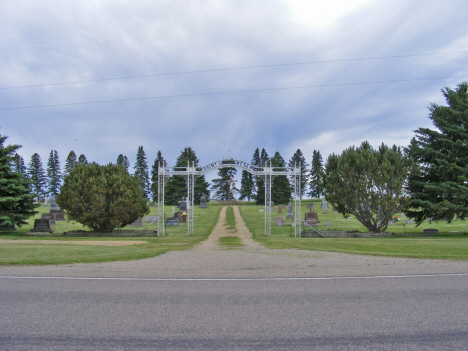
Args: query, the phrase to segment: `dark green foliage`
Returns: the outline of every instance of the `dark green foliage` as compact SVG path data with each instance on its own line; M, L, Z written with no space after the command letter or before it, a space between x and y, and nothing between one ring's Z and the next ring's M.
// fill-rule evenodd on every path
M278 175L280 176L275 176L272 182L271 196L271 200L276 204L287 204L291 198L291 194L292 190L290 183L287 176L283 175ZM286 164L285 161L278 151L277 151L271 160L272 165L276 171L285 171Z
M124 167L127 172L128 172L128 168L130 167L130 163L127 157L121 154L119 154L116 164L121 166Z
M442 92L449 106L442 106L435 104L429 105L430 117L436 129L421 128L416 131L416 137L412 140L408 151L410 156L415 162L415 166L410 175L408 183L408 191L411 197L410 203L406 211L408 217L414 218L417 225L421 224L425 219L430 218L436 221L441 220L466 219L468 215L468 81L458 85L455 90L445 87Z
M301 170L301 198L305 193L308 181L308 177L307 170L308 164L307 164L302 152L299 148L294 154L290 161L289 160L288 166L291 167L300 166ZM294 180L294 176L291 176L291 182L295 181Z
M149 177L147 158L143 146L139 146L137 151L136 162L134 168L135 171L134 174L139 181L140 187L144 193L147 198L150 190Z
M158 151L157 156L152 167L151 174L151 183L152 181L151 189L151 193L153 201L158 201L158 170L159 165L163 165L161 166L166 168L167 164L162 155L161 151Z
M78 158L77 164L81 165L85 164L89 164L88 163L87 159L84 154L81 154Z
M166 204L172 204L174 205L183 198L187 197L187 192L186 181L183 176L172 176L167 181L165 189L166 190L165 199ZM196 156L195 151L190 147L186 147L181 153L176 162L175 167L181 167L181 170L185 170L189 163L197 167L199 161ZM210 196L209 185L204 176L195 177L194 198L194 202L199 204L201 196L205 196L208 201Z
M39 200L44 200L46 193L45 189L47 182L45 171L44 171L40 156L36 153L31 156L31 160L28 166L28 173L30 181L32 194L33 192Z
M16 225L20 227L25 224L27 224L26 220L37 213L34 209L33 199L34 195L30 193L30 187L29 180L25 178L24 174L18 171L18 165L12 169L11 165L16 163L18 154L14 155L15 151L21 147L18 145L12 145L4 146L4 142L8 137L0 135L0 226L9 226Z
M212 180L213 185L210 189L215 190L214 197L215 198L223 201L232 199L230 189L230 185L227 181L233 180L236 173L237 173L237 169L233 167L229 167L225 168L220 168L218 171L218 175L220 178ZM234 160L230 159L231 160L223 160L222 163L225 164L232 164Z
M47 167L48 193L55 196L58 194L61 183L61 173L60 164L57 151L56 150L52 150L49 157Z
M258 176L256 178L256 188L257 192L255 196L256 204L264 204L265 202L265 188L264 177ZM258 162L254 165L261 167L264 167L269 161L269 159L268 154L264 148L263 148L261 152L260 156L257 160L257 153L258 149L255 151L254 156L252 162Z
M389 219L405 205L404 187L412 162L395 146L390 148L383 144L375 151L368 142L363 142L359 148L351 147L347 149L340 155L331 154L327 160L325 182L326 198L338 211L346 217L350 214L354 215L370 232L386 231Z
M23 174L23 176L27 178L28 177L27 172L26 166L25 165L24 160L22 156L16 153L15 154L13 157L13 163L14 171L19 173Z
M66 163L64 169L63 177L67 176L74 168L77 163L77 158L75 153L72 149L68 155L66 161Z
M249 201L254 197L256 189L255 186L254 175L249 172L243 169L242 174L241 182L240 195L239 200L243 200L246 199Z
M323 180L325 175L323 165L322 157L320 151L313 150L312 163L310 174L310 191L308 195L313 198L320 198L324 193L324 187Z
M74 220L96 231L111 231L116 228L122 228L149 213L149 208L137 178L129 174L123 167L112 164L101 166L96 163L77 165L73 171L64 178L64 183L56 200L61 209L65 210L69 220Z

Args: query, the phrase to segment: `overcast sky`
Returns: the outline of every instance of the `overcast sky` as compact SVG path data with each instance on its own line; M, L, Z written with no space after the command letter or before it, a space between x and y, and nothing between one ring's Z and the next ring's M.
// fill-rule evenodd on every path
M115 162L120 152L128 157L133 167L139 145L143 146L151 167L159 149L171 166L185 146L193 147L202 165L228 157L250 162L255 149L264 147L271 157L278 150L287 161L299 147L310 165L313 150L320 150L325 161L330 152L340 153L346 148L368 140L374 147L382 143L406 146L418 127L431 127L428 112L429 102L445 104L440 90L445 86L452 87L468 79L468 8L466 0L318 1L176 1L84 1L36 1L0 0L0 134L8 136L7 144L21 144L20 153L28 164L33 153L39 153L45 168L50 150L58 150L62 168L71 150L101 164Z

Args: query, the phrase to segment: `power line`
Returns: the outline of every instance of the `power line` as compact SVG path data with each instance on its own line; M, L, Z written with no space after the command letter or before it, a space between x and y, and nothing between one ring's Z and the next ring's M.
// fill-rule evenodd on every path
M77 102L54 104L19 107L0 108L0 111L29 109L53 107L70 106L94 104L117 102L136 101L156 99L174 98L189 97L202 96L219 95L241 93L245 93L269 91L275 91L299 89L316 88L346 86L361 85L378 84L393 83L408 82L423 81L467 78L467 76L460 76L456 77L434 78L407 79L403 80L372 81L370 82L343 83L333 84L313 85L292 87L267 88L257 89L238 90L217 92L195 93L187 94L167 95L147 97L117 99L82 102Z
M445 55L467 53L468 51L456 51L452 52L431 53L423 54L396 55L390 56L368 57L361 58L339 59L331 60L311 61L291 63L272 64L268 65L246 66L225 68L187 71L141 75L118 77L105 78L73 81L30 85L7 87L0 87L1 90L28 88L52 86L75 84L84 83L131 79L154 77L190 74L201 73L218 72L240 70L246 69L267 68L290 66L316 64L325 63L346 62L355 61L372 60L396 58L417 57L426 56Z

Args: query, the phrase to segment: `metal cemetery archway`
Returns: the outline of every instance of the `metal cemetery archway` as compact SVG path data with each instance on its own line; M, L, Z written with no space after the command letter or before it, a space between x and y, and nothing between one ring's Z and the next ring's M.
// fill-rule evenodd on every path
M264 235L271 236L271 194L272 182L275 176L283 175L291 177L293 181L294 195L293 199L294 203L294 229L295 237L300 236L301 230L301 164L291 167L274 167L271 163L267 163L262 167L252 165L246 162L235 160L221 160L209 164L204 167L195 167L193 162L185 167L168 167L160 163L158 167L158 218L163 220L158 220L158 234L165 231L164 210L164 196L165 184L168 177L176 175L180 176L184 176L187 184L187 235L189 236L194 233L194 195L195 177L201 176L221 168L239 168L257 176L263 177L265 181L264 225Z

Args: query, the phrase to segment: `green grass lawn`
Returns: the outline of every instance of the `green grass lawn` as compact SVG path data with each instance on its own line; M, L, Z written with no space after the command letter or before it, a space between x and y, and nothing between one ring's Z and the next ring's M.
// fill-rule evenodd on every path
M233 208L230 206L226 209L226 223L227 229L232 231L235 232L236 230L235 225L236 227L236 222L235 220Z
M219 238L219 240L220 244L228 248L233 248L242 247L243 245L240 238L238 237L230 236L226 236L228 237L223 237Z
M240 212L247 226L253 234L254 240L267 247L274 249L293 248L298 249L341 252L359 254L417 258L468 260L468 237L465 233L468 226L468 222L458 221L450 223L441 222L429 224L425 223L418 227L413 224L406 224L406 217L394 225L388 227L387 232L403 233L422 233L423 229L428 228L438 229L440 234L434 237L411 237L399 236L388 238L294 238L294 231L290 224L293 220L285 220L286 225L281 227L272 225L271 237L264 236L264 213L258 211L264 207L250 203L244 206L240 206ZM320 231L331 230L357 230L365 233L367 229L354 218L346 218L330 209L328 214L324 214L320 206L321 201L316 200L302 201L301 219L308 210L306 206L307 202L313 202L315 207L313 211L318 213L319 226L316 228ZM278 216L285 216L285 209L282 214L277 214L277 207L271 218ZM326 221L332 223L330 227L325 226ZM450 233L457 230L458 234ZM401 219L401 214L396 215Z
M32 244L0 243L0 265L33 264L37 265L44 264L55 264L99 262L123 260L133 260L157 256L171 250L182 250L190 248L194 245L206 239L213 229L218 219L222 205L211 205L206 209L195 208L195 235L187 236L187 227L183 223L178 227L167 227L165 237L140 237L136 238L124 237L67 237L62 235L64 231L88 230L78 223L68 222L59 222L53 227L54 231L53 235L34 237L20 235L29 232L33 225L34 219L29 220L30 225L22 228L16 232L0 233L0 239L13 239L30 240ZM42 244L34 243L42 240L52 241L57 240L66 240L78 243L83 240L107 241L124 240L130 240L147 241L147 244L120 246L84 245L74 244ZM46 207L40 207L40 212L35 218L40 218L40 213L47 213L50 209ZM165 206L165 212L170 216L172 206ZM150 208L151 212L149 215L157 215L157 208ZM156 230L158 225L154 223L149 229ZM142 229L145 227L126 227L135 230Z

